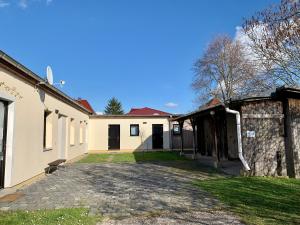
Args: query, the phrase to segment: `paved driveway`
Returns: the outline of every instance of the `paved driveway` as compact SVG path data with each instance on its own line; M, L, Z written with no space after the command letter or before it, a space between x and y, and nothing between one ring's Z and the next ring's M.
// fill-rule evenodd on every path
M69 166L65 171L60 169L59 174L55 173L19 191L25 195L12 203L0 203L0 208L7 210L14 210L18 209L29 210L49 208L89 207L91 214L99 214L112 219L102 223L105 224L177 224L198 224L239 224L238 220L231 215L227 213L216 210L221 204L205 192L190 184L194 178L205 179L211 175L197 168L196 164L191 166L192 171L187 171L184 165L191 162L185 162L181 163L169 163L115 164L111 163L95 164L74 164Z

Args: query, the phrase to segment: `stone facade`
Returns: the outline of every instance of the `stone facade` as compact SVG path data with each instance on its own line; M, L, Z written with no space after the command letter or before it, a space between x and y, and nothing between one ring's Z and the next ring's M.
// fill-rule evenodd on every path
M285 154L284 122L283 106L281 101L266 100L264 101L245 102L241 107L241 113L242 117L241 121L242 129L242 137L244 156L250 167L252 175L267 176L282 176L286 175Z
M287 107L286 114L286 118L288 126L287 127L287 132L289 133L288 137L286 141L286 152L289 165L288 171L290 176L299 178L300 176L300 100L298 99L288 99L287 102L286 109Z

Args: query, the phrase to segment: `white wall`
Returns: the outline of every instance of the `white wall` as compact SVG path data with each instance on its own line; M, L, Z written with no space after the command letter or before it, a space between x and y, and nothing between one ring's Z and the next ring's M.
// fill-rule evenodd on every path
M170 135L169 122L168 118L160 118L162 117L155 118L143 117L145 118L138 117L120 118L116 118L108 117L102 116L104 117L90 118L89 127L89 138L88 149L89 151L102 150L108 150L108 129L109 125L118 124L120 125L120 150L131 150L152 149L152 124L163 124L163 132L164 130L163 139L163 149L170 149ZM130 136L130 124L139 124L140 136Z
M58 141L58 115L62 114L66 116L67 131L66 154L67 159L71 159L80 155L87 151L87 143L79 144L79 125L80 121L84 121L88 122L89 118L88 114L84 113L46 93L41 94L36 90L34 86L28 83L11 72L0 67L0 81L2 84L0 87L0 96L8 96L12 111L8 115L13 120L11 124L13 131L8 134L7 140L12 139L10 142L13 146L8 146L7 151L7 161L5 175L5 187L13 186L37 175L43 172L49 162L56 160L59 156L57 143ZM53 118L52 148L48 151L44 151L43 146L43 124L44 110L51 110ZM74 118L76 128L75 145L70 147L69 142L68 129L70 118Z

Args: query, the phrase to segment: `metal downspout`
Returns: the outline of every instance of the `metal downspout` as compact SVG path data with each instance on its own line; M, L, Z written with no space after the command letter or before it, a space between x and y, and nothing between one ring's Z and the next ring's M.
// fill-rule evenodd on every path
M244 158L243 156L242 141L241 132L240 117L240 113L238 111L229 109L230 108L226 108L226 112L228 113L235 114L236 116L237 132L238 148L238 152L239 158L241 161L244 167L247 171L250 171L250 168L248 164Z

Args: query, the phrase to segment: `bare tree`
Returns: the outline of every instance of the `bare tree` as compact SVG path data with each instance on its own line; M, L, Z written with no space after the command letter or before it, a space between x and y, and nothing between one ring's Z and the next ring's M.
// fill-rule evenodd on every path
M298 0L282 0L280 4L269 7L269 8L258 13L250 19L246 20L243 26L245 34L248 36L251 41L251 48L258 60L267 72L279 83L291 86L298 85L300 80L300 4Z
M233 40L228 36L225 35L216 37L209 45L204 54L201 58L197 60L194 66L195 76L192 85L193 89L197 92L200 102L202 103L213 97L217 97L225 103L228 100L233 97L240 95L245 95L251 92L261 91L269 87L267 84L265 79L258 74L255 66L253 65L251 60L247 58L243 45L238 40Z

